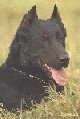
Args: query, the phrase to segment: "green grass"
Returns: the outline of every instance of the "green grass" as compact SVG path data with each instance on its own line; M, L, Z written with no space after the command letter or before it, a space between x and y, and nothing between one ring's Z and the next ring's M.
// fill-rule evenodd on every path
M9 48L13 38L14 38L16 31L19 25L23 15L34 5L36 4L37 6L37 13L39 17L40 18L45 19L50 18L54 4L56 3L59 8L60 13L63 21L67 30L66 47L66 49L69 54L70 58L70 62L69 66L66 70L68 74L69 77L65 88L65 94L63 95L59 95L54 92L51 88L49 88L50 96L48 101L46 102L42 101L42 103L37 105L37 109L34 105L34 109L33 107L32 111L16 111L15 113L7 112L9 111L5 112L6 111L2 110L1 111L0 119L79 119L80 117L80 0L36 0L12 0L14 1L8 0L0 0L0 64L4 63L7 57L9 50Z

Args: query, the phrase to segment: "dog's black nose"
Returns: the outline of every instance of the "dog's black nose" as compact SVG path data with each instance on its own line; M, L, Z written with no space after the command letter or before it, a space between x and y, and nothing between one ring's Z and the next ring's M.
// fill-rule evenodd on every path
M69 59L70 59L68 55L65 55L59 58L59 64L64 67L66 67L69 63Z
M59 60L61 62L66 62L67 61L68 62L70 58L66 56L62 57L60 57Z

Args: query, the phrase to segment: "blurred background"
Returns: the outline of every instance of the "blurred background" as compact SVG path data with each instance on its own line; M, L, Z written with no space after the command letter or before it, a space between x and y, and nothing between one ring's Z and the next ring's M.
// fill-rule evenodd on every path
M16 33L16 31L24 14L28 12L27 11L31 9L32 6L36 4L37 6L37 13L39 18L42 19L49 19L51 15L53 10L54 4L56 4L58 8L63 22L67 30L66 45L66 49L69 54L70 58L70 63L68 68L67 69L68 74L69 72L69 77L71 77L72 81L74 78L75 84L77 80L79 85L79 83L80 65L80 0L0 0L0 64L4 63L8 55L10 45Z

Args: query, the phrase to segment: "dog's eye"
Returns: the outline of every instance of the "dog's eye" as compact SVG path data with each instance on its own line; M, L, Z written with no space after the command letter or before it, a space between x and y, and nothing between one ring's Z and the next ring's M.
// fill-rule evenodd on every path
M65 38L63 33L62 35L59 31L57 32L56 33L56 38L58 42L62 45L63 45L64 48L65 46Z
M42 37L43 40L45 41L49 39L49 38L48 34L44 34Z

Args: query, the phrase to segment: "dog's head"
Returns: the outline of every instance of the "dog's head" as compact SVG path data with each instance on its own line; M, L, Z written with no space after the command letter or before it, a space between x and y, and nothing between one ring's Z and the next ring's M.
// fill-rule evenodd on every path
M65 50L65 45L66 29L64 28L64 24L62 22L56 6L55 4L54 9L51 18L47 20L44 20L38 19L38 17L36 13L36 6L32 7L32 9L26 14L24 16L22 20L19 28L16 34L16 43L17 41L20 45L20 56L19 61L21 66L26 67L30 64L31 68L33 66L43 68L45 70L46 67L52 74L53 78L55 78L54 72L56 75L65 75L63 71L62 67L67 67L69 62L69 57L66 51ZM64 77L66 76L62 76Z

